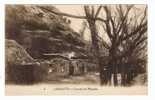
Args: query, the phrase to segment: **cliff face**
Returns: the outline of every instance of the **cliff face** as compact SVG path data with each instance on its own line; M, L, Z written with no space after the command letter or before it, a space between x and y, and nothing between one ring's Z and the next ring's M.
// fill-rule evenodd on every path
M53 79L53 76L66 76L71 73L73 73L74 70L73 65L70 69L71 61L66 57L77 56L85 56L86 50L85 46L86 44L79 34L75 32L70 27L70 21L69 21L65 18L61 16L56 15L45 10L41 7L39 7L43 5L6 5L6 14L5 18L6 32L6 68L6 81L15 81L21 83L21 82L25 83L25 81L29 83L30 81L30 83L35 80L38 81L40 80ZM54 10L55 12L59 12L59 10L52 6L44 5L47 9ZM83 64L78 64L84 62L77 62L74 67L78 69L79 66L83 66ZM50 58L52 53L56 54L56 57ZM50 57L48 56L46 55L50 55ZM45 58L47 57L48 59Z
M8 39L12 39L16 41L23 46L30 55L34 58L41 58L42 54L47 53L59 53L75 51L76 52L85 52L84 48L85 44L78 33L74 32L70 27L69 25L70 21L68 23L67 19L49 12L39 7L43 5L6 5L6 38ZM59 10L52 6L46 5L43 6L47 8L58 12L59 12Z

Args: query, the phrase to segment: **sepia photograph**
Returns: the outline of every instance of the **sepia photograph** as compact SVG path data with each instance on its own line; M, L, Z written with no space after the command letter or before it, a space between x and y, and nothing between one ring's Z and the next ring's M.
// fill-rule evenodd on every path
M57 95L148 95L148 37L147 31L148 27L147 22L148 9L146 4L73 4L63 4L59 5L53 4L6 4L5 7L5 95L13 96L24 95L50 95L48 96Z

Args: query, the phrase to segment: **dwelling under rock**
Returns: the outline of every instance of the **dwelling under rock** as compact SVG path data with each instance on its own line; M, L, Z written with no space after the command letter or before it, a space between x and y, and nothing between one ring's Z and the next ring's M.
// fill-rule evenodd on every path
M81 59L75 59L75 57L74 53L66 53L68 54L62 53L64 54L58 53L48 54L44 54L43 58L39 60L33 59L26 51L23 47L14 40L12 40L6 39L6 49L5 47L6 53L6 68L5 66L6 72L6 81L7 83L12 82L20 84L30 84L41 81L42 80L55 80L57 76L58 77L66 77L72 75L82 75L88 72L90 72L90 69L94 70L95 66L93 66L93 64L87 62ZM74 56L74 60L73 58Z
M64 16L59 16L49 12L48 10L42 9L42 7L46 7L48 9L53 10L57 12L61 12L53 6L45 5L6 5L6 19L5 17L6 32L6 80L14 79L17 82L22 82L26 81L31 84L35 80L40 81L38 80L54 79L58 76L62 77L72 75L81 75L92 71L96 72L96 65L92 58L92 52L88 52L89 47L87 42L76 32L70 28L70 24L62 17ZM74 51L75 55L71 55ZM17 77L21 75L23 77ZM13 78L8 78L11 76ZM69 54L69 56L65 56Z
M48 80L51 80L55 78L53 77L59 77L57 76L64 77L71 76L80 75L89 74L87 73L93 72L93 73L97 72L96 64L91 60L87 57L88 58L84 57L79 57L74 55L74 53L63 54L59 53L52 53L50 54L44 54L44 57L43 58L47 60L49 64L49 66L47 70L48 70Z

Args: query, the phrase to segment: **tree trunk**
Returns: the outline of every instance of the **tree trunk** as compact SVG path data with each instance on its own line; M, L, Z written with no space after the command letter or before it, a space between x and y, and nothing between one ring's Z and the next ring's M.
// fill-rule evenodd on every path
M113 74L113 80L114 86L117 86L118 85L117 72L117 66L118 68L116 61L117 63L117 57L115 55L115 41L113 41L113 44L110 50L109 51L109 58L110 58L109 62L109 66L111 69L111 74ZM112 78L112 77L111 76L111 78Z
M125 78L125 73L123 71L121 74L121 85L124 86L126 85Z
M125 69L125 64L122 63L122 60L121 63L121 85L124 86L126 85L126 80L125 77L126 79L125 75L126 77L125 72L126 74Z
M117 73L116 63L113 63L113 72L114 82L114 86L118 86ZM115 61L114 60L114 62L115 62Z
M69 63L69 74L70 76L74 74L74 67L71 62L70 60Z
M89 20L88 18L88 23L90 28L91 34L92 44L94 51L93 50L94 54L94 57L97 64L98 69L99 67L100 77L100 84L103 85L105 84L105 80L104 77L105 79L104 74L104 67L103 69L102 64L100 58L99 46L98 41L99 43L98 39L98 35L95 23L95 20L94 20L90 18Z

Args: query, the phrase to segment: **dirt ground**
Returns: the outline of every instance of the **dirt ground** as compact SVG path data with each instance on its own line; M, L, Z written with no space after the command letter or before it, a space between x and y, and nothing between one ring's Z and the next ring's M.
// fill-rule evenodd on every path
M6 84L5 87L5 95L147 95L148 91L148 89L147 85L144 86L140 85L128 87L122 87L104 86L100 86L98 76L92 75L85 75L83 76L77 76L62 78L57 78L57 80L47 81L47 82L30 85L24 85L10 84Z

